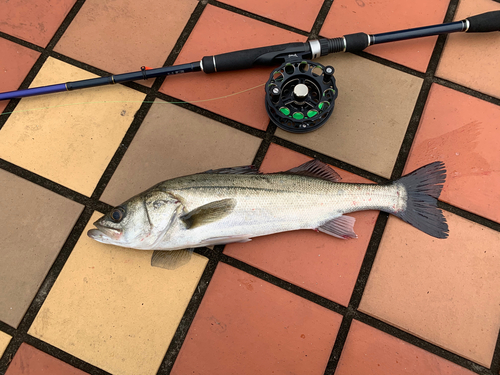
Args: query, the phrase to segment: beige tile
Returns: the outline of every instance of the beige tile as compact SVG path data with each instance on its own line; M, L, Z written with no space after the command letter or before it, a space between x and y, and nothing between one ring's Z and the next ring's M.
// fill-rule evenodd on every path
M324 65L332 65L335 69L335 76L339 93L332 116L323 126L314 132L303 134L293 134L278 129L275 135L293 142L336 158L385 177L390 177L397 156L422 84L421 79L354 55L349 54L341 55L337 54L317 60Z
M0 320L12 326L17 328L53 263L60 251L83 209L82 205L65 198L31 182L0 169Z
M195 254L190 262L174 271L150 267L151 251L132 250L98 243L87 237L86 231L93 226L89 224L82 235L29 330L30 334L111 373L122 374L155 374L164 356L181 318L207 263L207 258ZM101 215L95 212L89 223L93 222Z
M390 217L381 242L360 306L360 310L378 318L448 350L478 363L486 367L490 366L500 326L500 239L500 233L450 213L445 213L450 229L449 239L441 240L432 238L394 217Z
M88 196L91 194L128 128L145 95L123 86L116 85L22 99L12 115L0 131L0 157ZM34 87L96 77L94 75L50 57L42 68L31 86Z
M436 73L436 76L452 81L495 97L500 98L500 33L496 32L488 33L462 33L452 34L448 36ZM500 10L500 3L489 0L460 0L455 16L455 20L459 20L485 12Z
M251 164L261 143L260 139L237 130L187 110L160 100L157 100L150 110L144 121L102 196L101 200L113 205L117 205L157 183L171 178L205 171L205 170Z
M9 335L1 331L0 332L0 357L2 356L12 337Z

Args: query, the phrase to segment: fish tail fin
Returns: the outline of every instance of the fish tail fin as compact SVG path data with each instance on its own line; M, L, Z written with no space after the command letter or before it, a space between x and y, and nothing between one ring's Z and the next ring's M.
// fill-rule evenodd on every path
M406 208L398 212L391 212L391 213L429 235L438 238L448 238L448 226L445 218L441 210L437 206L437 200L442 190L446 177L446 170L443 162L437 161L422 167L394 182L394 184L398 184L403 185L406 191Z

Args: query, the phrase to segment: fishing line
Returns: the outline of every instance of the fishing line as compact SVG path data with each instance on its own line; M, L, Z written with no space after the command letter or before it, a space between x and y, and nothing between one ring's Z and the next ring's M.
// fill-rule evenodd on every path
M324 38L313 40L254 48L204 57L198 61L178 65L152 69L144 66L139 71L64 83L9 92L0 93L0 100L5 100L87 88L184 73L195 72L213 73L251 68L257 66L280 66L271 75L265 86L265 106L271 120L277 127L292 133L304 133L313 131L324 125L332 113L338 93L335 80L333 76L334 68L309 61L331 53L348 52L360 52L370 46L392 42L459 32L476 33L500 31L500 9L469 17L459 21L377 34L369 34L361 32L330 39Z
M35 111L41 110L73 106L87 104L97 104L120 103L137 103L160 104L191 104L195 103L208 102L217 100L224 99L245 93L256 89L264 86L264 83L238 92L214 98L208 99L204 99L189 101L163 101L165 100L157 101L92 101L71 103L53 106L42 107L36 108L32 108L21 110L17 110L10 112L0 113L0 115L9 115L15 113L19 113Z

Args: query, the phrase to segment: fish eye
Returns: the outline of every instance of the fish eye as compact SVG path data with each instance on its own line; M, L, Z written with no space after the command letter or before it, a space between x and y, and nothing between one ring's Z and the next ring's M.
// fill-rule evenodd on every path
M119 223L123 218L125 214L125 210L121 207L117 207L111 211L110 216L113 221L117 223Z

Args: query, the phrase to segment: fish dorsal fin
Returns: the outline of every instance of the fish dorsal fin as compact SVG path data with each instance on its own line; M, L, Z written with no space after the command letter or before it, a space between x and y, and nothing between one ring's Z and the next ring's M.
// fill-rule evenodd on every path
M340 175L336 172L328 165L316 159L314 159L296 167L291 169L285 172L280 172L286 174L295 174L305 176L318 178L334 182L342 181Z
M219 220L223 218L232 212L236 204L236 200L234 199L228 198L208 203L193 210L181 216L180 218L185 224L188 230L190 229L213 222Z
M251 166L245 166L228 168L224 168L213 170L209 170L202 173L209 174L261 174L261 173L255 166L249 165Z
M154 250L151 260L151 266L161 268L172 270L180 267L189 262L191 258L194 248L189 249L175 250L170 251L162 250Z
M354 228L355 218L349 216L343 215L327 222L317 229L322 232L338 238L344 239L353 238L357 238Z

